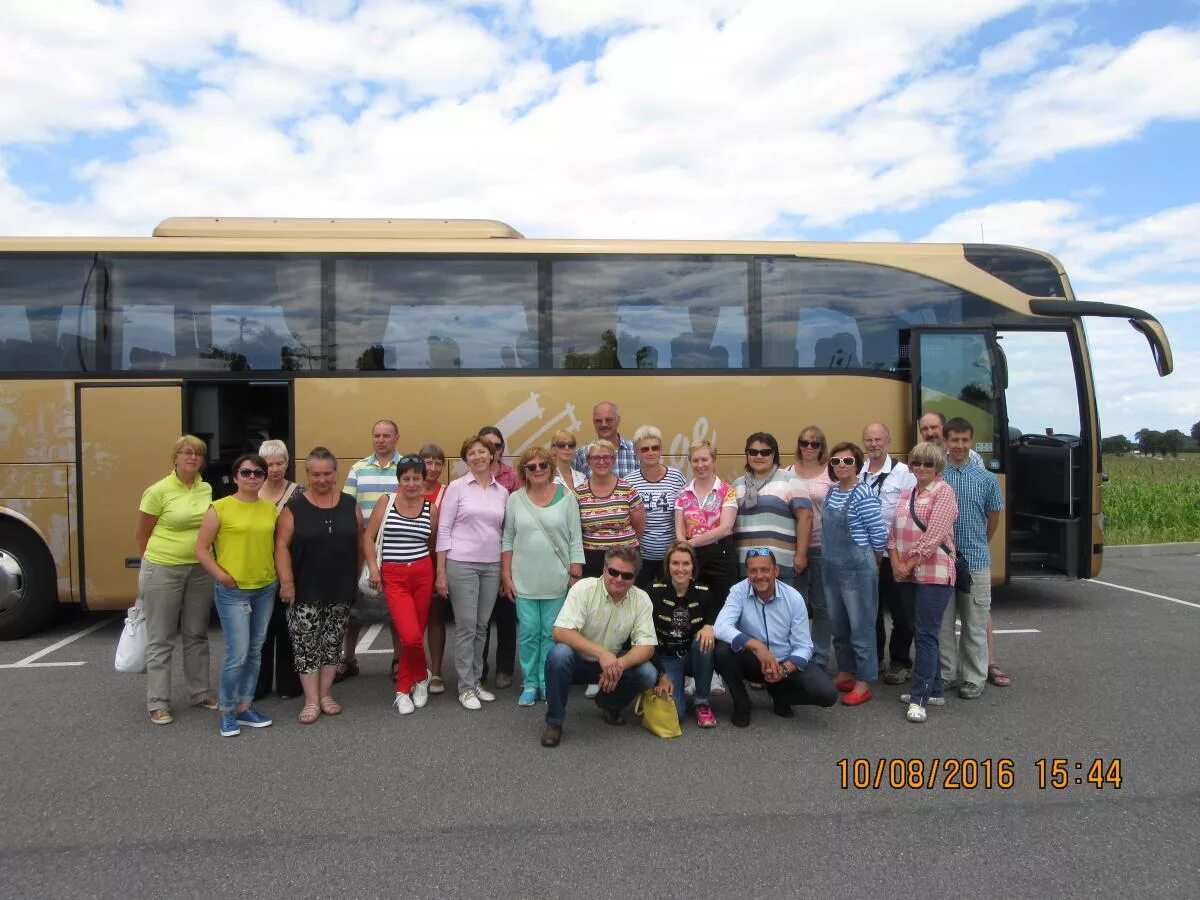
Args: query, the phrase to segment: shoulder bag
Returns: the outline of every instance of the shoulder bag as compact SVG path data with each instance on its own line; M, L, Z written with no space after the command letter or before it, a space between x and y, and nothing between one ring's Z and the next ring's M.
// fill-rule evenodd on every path
M954 556L955 572L955 589L960 592L969 593L973 584L968 563L960 550L956 549ZM923 531L928 531L927 527L916 513L915 504L915 498L918 488L914 487L910 495L910 515L916 525ZM949 556L951 550L943 543L938 547Z
M375 556L378 569L382 564L382 551L386 521L394 503L394 493L388 492L382 502L386 503L385 508L375 540ZM382 592L382 587L372 589L370 582L369 566L364 562L358 581L359 592L365 597L371 599L379 599Z

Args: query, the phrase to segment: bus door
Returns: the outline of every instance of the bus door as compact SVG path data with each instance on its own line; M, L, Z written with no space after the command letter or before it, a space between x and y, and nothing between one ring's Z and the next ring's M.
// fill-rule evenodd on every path
M914 423L929 412L939 412L948 420L959 416L972 424L974 436L974 449L986 467L997 475L1004 491L1007 465L1007 431L1004 407L1004 383L1006 367L993 329L934 329L912 330L911 356ZM998 583L1007 579L1005 538L1007 529L1006 514L1002 512L1000 526L991 542L993 581Z
M290 459L288 477L293 478L297 450L294 446L291 383L285 380L243 379L226 379L209 381L188 380L184 388L184 422L187 432L203 439L208 447L208 458L202 476L212 485L214 500L229 495L235 490L231 475L231 465L239 455L249 452L257 453L262 443L269 439L282 440L288 448ZM303 448L302 453L307 453L310 448Z
M170 449L182 433L182 384L177 382L113 383L81 383L76 386L78 461L77 479L79 524L77 550L80 562L81 600L87 608L97 610L126 608L136 599L139 558L135 540L137 505L145 488L171 470Z

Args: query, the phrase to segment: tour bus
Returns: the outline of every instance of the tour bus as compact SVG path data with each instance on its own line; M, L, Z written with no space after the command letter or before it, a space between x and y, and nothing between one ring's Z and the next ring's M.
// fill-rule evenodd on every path
M1027 576L1097 576L1103 553L1102 480L1096 400L1083 316L1123 316L1148 339L1161 376L1172 370L1171 352L1161 324L1141 310L1076 300L1061 264L1047 253L996 245L528 239L496 220L176 219L164 220L149 238L0 238L0 637L19 637L45 624L56 603L77 603L94 610L122 609L135 600L138 564L133 528L142 491L170 470L172 445L184 432L200 436L209 446L205 474L218 496L228 492L233 457L270 437L285 440L296 464L317 444L332 449L342 471L371 452L370 425L383 417L398 421L402 452L435 441L454 462L463 438L489 423L501 428L513 456L565 427L587 440L593 403L616 402L625 437L644 423L660 427L670 463L686 468L688 445L703 438L716 443L720 476L740 474L746 435L763 430L776 436L789 463L801 428L819 424L831 442L860 439L865 423L885 422L898 457L914 444L914 420L931 409L972 422L976 452L1002 482L1007 506L992 546L996 582Z

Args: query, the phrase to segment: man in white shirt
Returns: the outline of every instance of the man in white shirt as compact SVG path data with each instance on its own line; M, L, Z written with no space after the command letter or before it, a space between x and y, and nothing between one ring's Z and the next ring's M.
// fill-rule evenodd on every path
M881 677L886 684L905 684L911 674L913 663L911 650L914 638L914 610L912 593L896 584L892 575L890 561L885 553L880 562L876 631L877 652L882 668L885 640L884 611L886 607L892 618L892 632L889 647L890 663ZM893 460L888 453L890 446L890 432L886 425L875 421L864 428L862 436L867 459L859 475L859 480L867 485L880 499L882 520L890 531L901 493L917 484L915 477L904 463Z

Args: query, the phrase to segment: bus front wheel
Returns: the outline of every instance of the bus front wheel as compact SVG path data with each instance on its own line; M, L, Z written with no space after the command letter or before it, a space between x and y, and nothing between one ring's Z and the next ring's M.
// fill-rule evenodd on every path
M24 637L46 625L56 608L55 576L52 560L40 539L27 528L13 522L0 522L0 640L10 640Z

